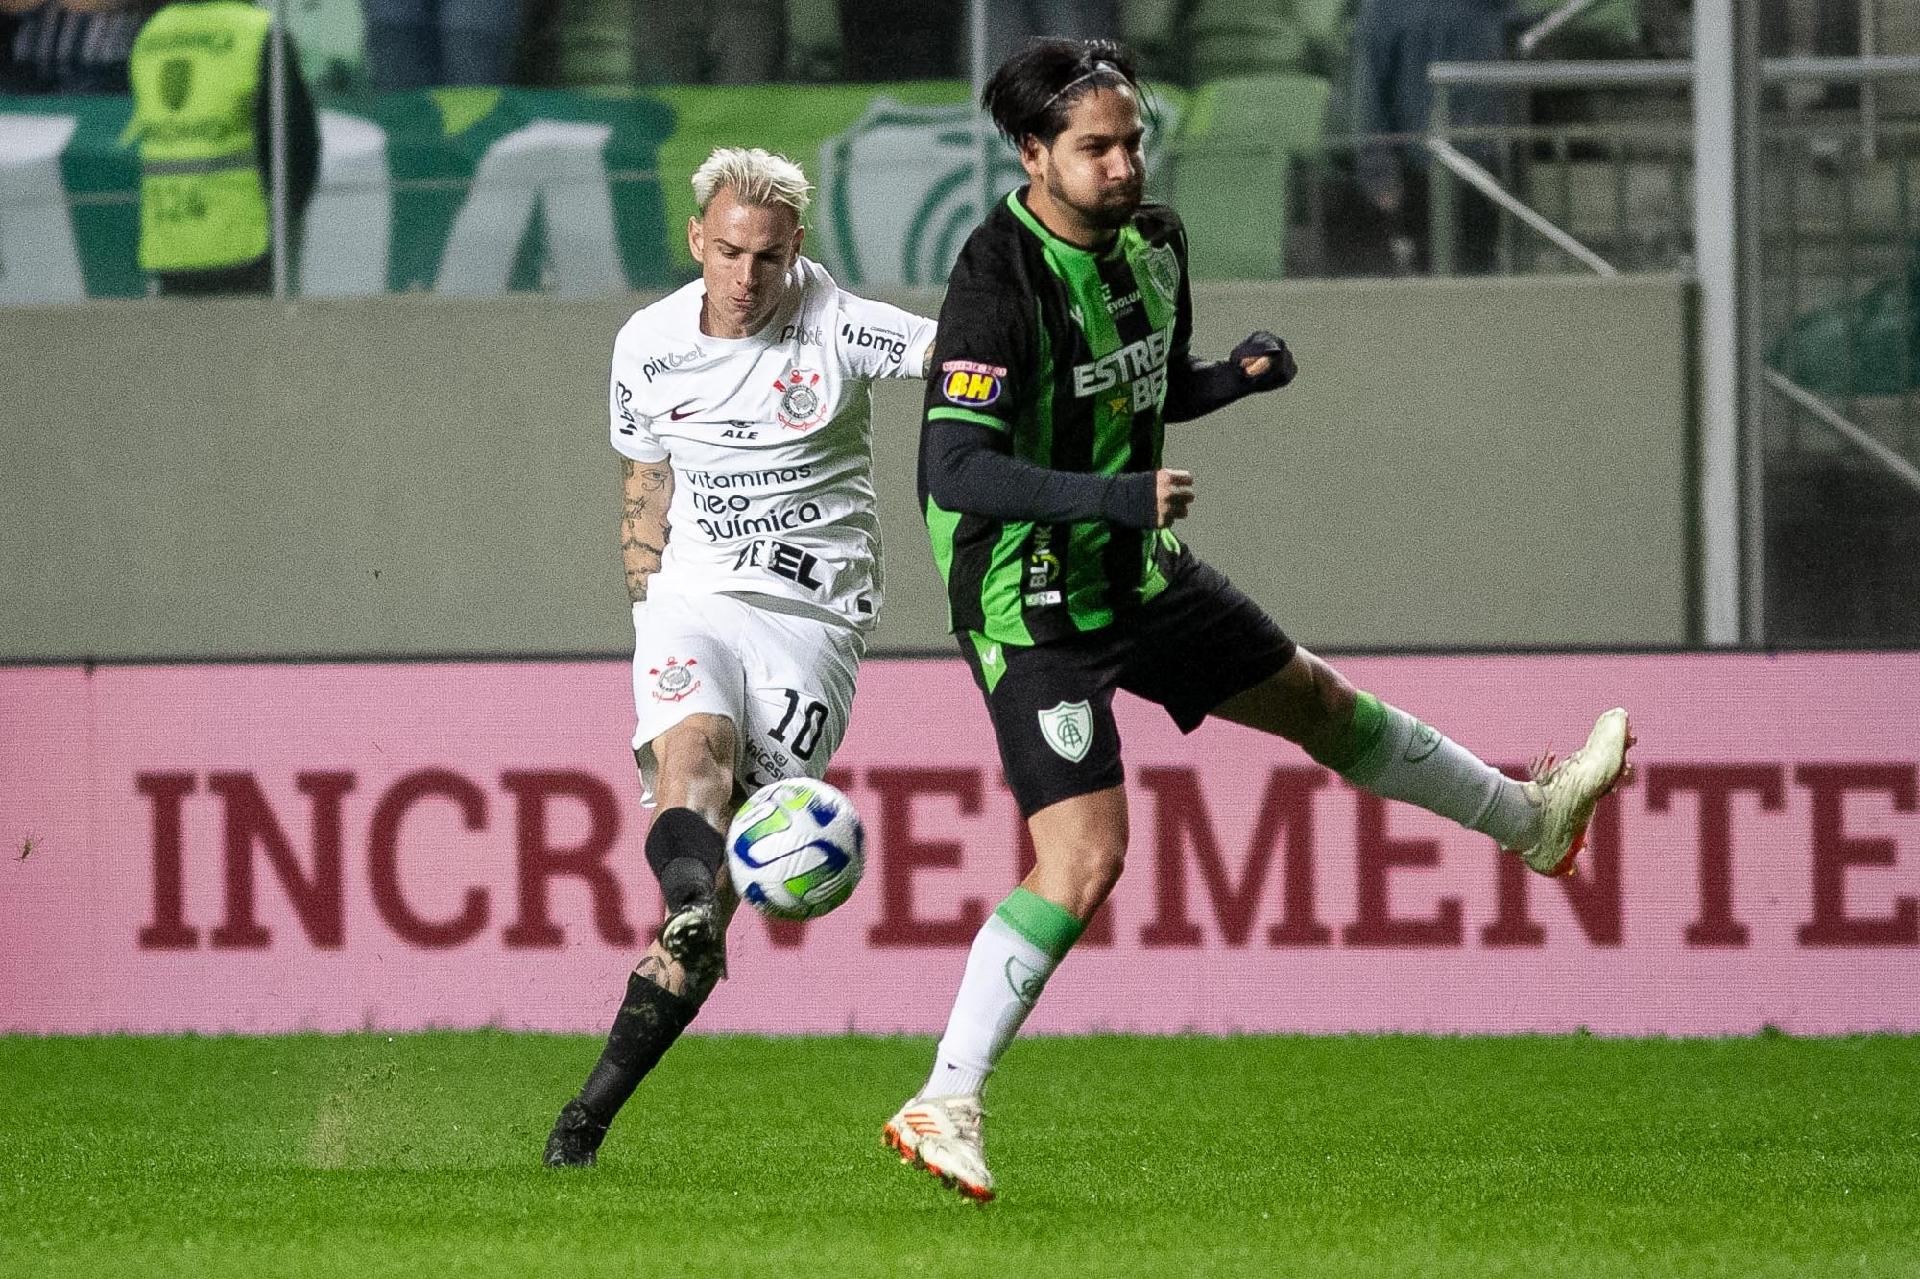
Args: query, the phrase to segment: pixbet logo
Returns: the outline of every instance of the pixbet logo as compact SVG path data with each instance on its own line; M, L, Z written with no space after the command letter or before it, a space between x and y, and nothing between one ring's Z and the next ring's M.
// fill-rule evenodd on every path
M642 365L642 374L650 385L657 376L673 370L690 363L702 357L705 353L697 347L686 351L669 353L648 358Z

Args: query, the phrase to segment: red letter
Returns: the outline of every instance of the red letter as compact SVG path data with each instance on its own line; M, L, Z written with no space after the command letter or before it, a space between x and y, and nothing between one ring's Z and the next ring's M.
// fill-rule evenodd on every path
M404 898L398 876L399 834L402 819L414 804L429 795L445 796L458 805L466 829L473 831L484 829L486 808L484 792L466 778L445 769L426 769L402 778L382 796L372 815L369 828L369 875L374 903L379 914L402 940L424 948L454 947L471 939L486 925L488 900L482 888L469 887L458 915L444 922L429 921L414 913Z
M1621 869L1623 839L1620 805L1604 800L1596 807L1578 873L1554 881L1565 895L1582 933L1595 946L1619 946L1623 939L1623 904ZM1482 930L1482 942L1489 947L1539 946L1544 943L1545 931L1528 916L1529 885L1536 876L1518 856L1495 850L1497 916ZM1510 775L1522 775L1509 768Z
M1892 915L1862 918L1846 914L1845 879L1849 866L1894 866L1897 846L1891 839L1852 839L1843 830L1843 802L1847 792L1883 792L1892 795L1895 812L1914 812L1916 805L1916 771L1913 765L1802 765L1795 769L1795 781L1812 791L1813 918L1797 931L1801 946L1920 946L1920 902L1911 897L1896 898Z
M873 769L868 772L868 783L881 799L881 835L878 851L884 853L881 878L881 917L867 934L871 945L919 947L969 944L987 917L986 905L976 897L963 900L958 916L939 920L920 919L915 913L913 877L922 869L961 866L962 844L952 841L919 841L914 835L912 805L916 795L939 794L955 796L960 814L971 815L981 811L982 779L980 770L946 769Z
M152 801L153 922L140 930L136 939L142 949L194 949L198 942L198 932L184 922L182 799L196 789L196 778L188 773L137 774L136 789Z
M560 948L566 934L549 916L548 881L556 876L575 876L585 881L591 891L595 923L602 940L614 947L631 947L637 939L622 915L622 897L619 882L605 863L618 833L617 805L609 788L594 775L575 771L510 771L502 774L501 785L516 796L516 832L519 890L519 916L502 934L507 946L517 948ZM576 798L587 811L589 830L579 844L570 848L553 846L548 839L548 801L560 797Z
M1676 791L1698 794L1697 844L1698 852L1699 915L1685 930L1684 938L1690 946L1742 947L1748 945L1749 929L1734 917L1732 909L1732 864L1731 801L1736 792L1756 792L1762 812L1780 812L1785 806L1784 769L1774 765L1655 765L1647 771L1647 804L1650 812L1667 812Z
M1388 914L1388 875L1394 867L1430 867L1439 863L1439 844L1433 840L1394 840L1385 833L1385 800L1359 791L1356 833L1357 861L1356 920L1343 930L1343 943L1353 946L1456 946L1462 944L1461 903L1457 897L1441 898L1436 916L1420 919L1399 918Z
M283 886L309 940L318 948L334 949L344 945L341 838L341 800L356 784L352 773L303 773L296 775L297 790L310 797L314 869L310 878L303 873L285 834L251 773L210 773L208 789L225 803L225 920L209 934L214 948L263 949L271 943L271 933L254 916L253 847L261 844L269 865Z
M1149 946L1195 946L1201 943L1201 930L1188 916L1185 868L1189 843L1201 872L1223 938L1229 946L1244 946L1250 934L1276 843L1285 835L1282 918L1267 934L1273 945L1326 945L1331 932L1313 919L1313 850L1312 795L1326 783L1326 772L1317 768L1277 768L1272 771L1249 840L1249 850L1237 885L1226 869L1217 838L1200 792L1197 770L1184 768L1142 768L1139 781L1155 796L1157 917L1142 931L1141 941Z

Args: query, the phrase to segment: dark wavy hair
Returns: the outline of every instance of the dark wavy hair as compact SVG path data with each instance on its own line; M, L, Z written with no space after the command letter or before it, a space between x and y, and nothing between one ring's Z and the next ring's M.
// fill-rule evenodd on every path
M980 105L990 114L999 132L1017 147L1029 135L1050 146L1066 126L1072 105L1092 90L1124 85L1134 90L1146 110L1132 53L1116 41L1100 39L1085 41L1056 38L1036 39L1002 63L985 86Z

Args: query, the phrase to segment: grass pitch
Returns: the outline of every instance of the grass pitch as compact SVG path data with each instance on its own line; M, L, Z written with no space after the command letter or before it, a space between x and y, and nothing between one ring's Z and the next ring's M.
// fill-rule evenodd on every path
M591 1038L479 1033L249 1039L0 1039L0 1275L750 1276L1293 1275L1373 1276L1920 1275L1920 1037L1621 1042L1589 1038L1082 1038L1021 1041L995 1080L987 1135L1002 1200L978 1209L899 1163L879 1145L879 1125L921 1080L932 1050L925 1039L695 1037L678 1046L616 1124L596 1171L556 1173L537 1166L546 1128L599 1049Z

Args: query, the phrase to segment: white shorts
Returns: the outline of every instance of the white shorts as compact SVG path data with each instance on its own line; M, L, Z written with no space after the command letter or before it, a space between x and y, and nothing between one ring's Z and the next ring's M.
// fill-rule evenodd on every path
M821 778L849 723L858 665L865 652L865 635L848 624L793 610L788 602L768 597L715 594L698 596L664 596L632 605L636 636L633 676L637 726L633 741L644 787L643 804L652 805L657 766L650 743L691 714L715 714L730 719L736 728L735 776L745 792L787 777Z

